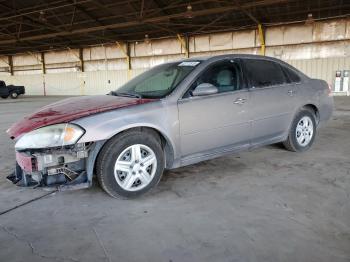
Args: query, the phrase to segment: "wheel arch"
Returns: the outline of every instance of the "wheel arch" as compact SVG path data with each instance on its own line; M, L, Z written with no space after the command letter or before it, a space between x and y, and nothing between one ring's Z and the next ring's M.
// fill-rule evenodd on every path
M317 127L320 121L320 115L318 107L315 104L311 103L306 103L308 104L301 105L301 106L296 108L293 115L292 116L290 123L288 126L284 135L285 138L289 137L288 136L289 131L292 125L294 119L300 111L300 110L305 109L306 109L312 112L315 116L316 125Z
M175 152L173 144L169 137L163 132L161 131L157 128L152 126L144 125L140 125L138 126L126 127L126 128L119 130L112 136L104 141L104 144L119 135L123 133L128 132L135 130L150 132L158 136L160 140L162 148L163 148L165 157L165 167L170 169L173 165L175 157ZM99 154L101 150L103 146L102 146L99 152Z
M158 135L160 139L161 145L164 151L165 157L165 166L166 168L170 168L173 164L174 160L174 149L173 145L168 136L166 136L163 132L158 129L154 127L144 125L125 129L117 134L114 136L116 136L122 133L127 132L134 130L138 130L143 131L150 132Z
M310 103L305 105L301 108L305 108L311 110L315 115L317 125L319 124L320 116L319 110L317 106L313 104Z

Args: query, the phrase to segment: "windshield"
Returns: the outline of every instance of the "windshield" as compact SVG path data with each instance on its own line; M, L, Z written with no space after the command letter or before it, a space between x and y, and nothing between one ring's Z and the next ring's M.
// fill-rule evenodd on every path
M176 87L200 62L196 61L185 61L183 62L169 63L157 66L147 71L136 77L119 88L111 94L118 95L127 95L139 97L150 98L162 98L166 96L172 92Z

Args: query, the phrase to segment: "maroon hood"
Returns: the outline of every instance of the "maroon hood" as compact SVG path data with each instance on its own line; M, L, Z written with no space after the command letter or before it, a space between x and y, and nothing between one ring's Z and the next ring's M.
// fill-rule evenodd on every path
M153 99L142 99L126 97L121 97L105 95L99 96L88 96L69 98L46 106L26 117L22 120L16 123L7 131L11 138L16 138L21 135L28 132L41 127L61 123L66 123L80 118L99 113L124 107L141 104L153 101Z

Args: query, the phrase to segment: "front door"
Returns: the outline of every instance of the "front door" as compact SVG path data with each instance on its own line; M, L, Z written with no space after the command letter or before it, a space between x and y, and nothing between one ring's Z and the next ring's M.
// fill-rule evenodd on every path
M201 157L206 154L213 154L222 152L236 148L249 147L251 127L251 122L248 116L250 102L248 89L243 88L241 70L239 64L232 60L226 60L210 66L196 79L182 99L178 101L180 128L181 148L182 156L191 158ZM196 87L203 83L208 83L217 87L219 93L201 96L194 96L190 94Z

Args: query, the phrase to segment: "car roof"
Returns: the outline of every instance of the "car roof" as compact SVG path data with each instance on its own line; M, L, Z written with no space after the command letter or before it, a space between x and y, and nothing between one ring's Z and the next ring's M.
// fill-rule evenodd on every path
M245 54L222 54L224 55L208 56L202 56L187 58L181 59L174 61L175 62L194 61L202 61L200 62L209 61L214 61L219 60L217 61L227 58L233 59L234 58L240 58L245 59L243 58L250 59L255 59L268 60L272 61L286 63L281 60L273 57L259 55ZM174 62L169 62L169 63L173 63Z
M237 58L246 59L254 59L265 60L275 62L283 65L286 67L291 69L296 72L299 76L304 78L308 78L306 75L299 70L287 63L282 60L273 57L267 56L248 54L222 54L224 55L209 56L205 56L193 57L179 60L178 62L187 61L195 61L208 62L208 63L222 60L223 59L233 59Z
M254 59L271 60L280 62L281 60L278 59L273 57L259 55L247 54L222 54L224 55L207 56L203 56L193 57L185 59L181 59L180 61L192 61L194 60L199 61L218 60L228 58L247 58Z

